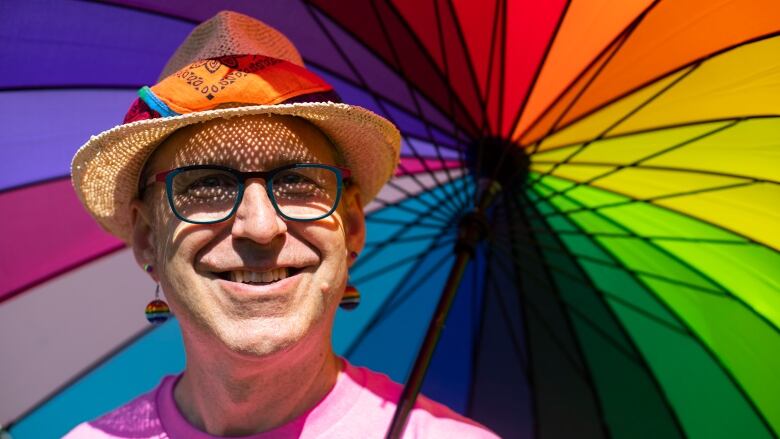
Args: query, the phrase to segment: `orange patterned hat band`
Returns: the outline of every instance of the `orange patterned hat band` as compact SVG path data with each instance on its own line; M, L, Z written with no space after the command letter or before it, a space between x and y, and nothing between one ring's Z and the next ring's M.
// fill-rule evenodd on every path
M135 102L125 118L125 123L133 121L210 110L224 104L271 105L287 102L301 96L325 93L329 100L338 101L337 96L330 85L318 76L303 67L284 60L258 55L230 55L217 58L197 61L185 67L151 87L145 87L138 91L140 100ZM319 102L324 99L312 99Z

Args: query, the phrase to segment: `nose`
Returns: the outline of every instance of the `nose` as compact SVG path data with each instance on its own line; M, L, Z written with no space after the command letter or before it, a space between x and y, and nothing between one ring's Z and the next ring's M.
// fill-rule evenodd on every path
M275 238L287 232L287 226L283 219L278 215L266 191L264 183L260 180L247 181L242 199L235 213L231 232L234 237L250 239L262 244L268 244Z

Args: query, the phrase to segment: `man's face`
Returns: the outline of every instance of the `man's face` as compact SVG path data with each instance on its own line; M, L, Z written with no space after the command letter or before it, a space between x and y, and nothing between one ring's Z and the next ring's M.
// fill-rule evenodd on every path
M190 346L212 349L214 344L221 345L236 353L255 356L263 356L293 347L303 340L313 343L329 342L333 317L345 285L351 252L360 250L365 235L362 212L355 188L346 189L338 209L328 218L309 222L286 221L279 217L265 191L265 180L247 180L242 202L233 217L221 223L200 225L177 220L166 201L164 185L157 184L149 188L144 202L135 201L134 250L139 263L150 263ZM213 164L231 167L241 171L265 171L290 163L318 163L336 165L336 152L321 132L302 119L272 115L261 115L227 119L217 119L177 131L160 146L146 166L148 175L188 165Z

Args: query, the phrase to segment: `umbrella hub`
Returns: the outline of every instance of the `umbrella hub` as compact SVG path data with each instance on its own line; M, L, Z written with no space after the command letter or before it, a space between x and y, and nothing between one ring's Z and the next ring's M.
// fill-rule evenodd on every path
M496 136L487 136L474 140L468 148L466 155L466 165L476 180L482 182L486 180L490 182L494 181L500 184L502 188L506 189L520 186L526 182L529 171L530 159L524 148L512 140Z

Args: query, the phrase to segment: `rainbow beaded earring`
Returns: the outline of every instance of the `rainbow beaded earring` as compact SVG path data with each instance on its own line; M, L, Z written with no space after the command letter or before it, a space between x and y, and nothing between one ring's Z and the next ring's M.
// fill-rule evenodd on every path
M158 283L155 292L155 299L154 299L148 303L145 309L145 315L147 319L151 324L158 325L163 323L168 320L171 315L170 309L167 303L163 300L159 298L159 294L160 288ZM150 264L145 264L144 269L146 272L150 273L154 270Z
M339 304L341 308L347 311L351 311L358 307L361 297L360 293L355 287L351 285L347 285L345 289L344 294Z
M344 293L340 302L339 305L341 308L347 311L351 311L357 308L360 303L361 296L357 288L350 284L348 284L345 289ZM350 251L350 257L353 262L358 256L358 252Z

